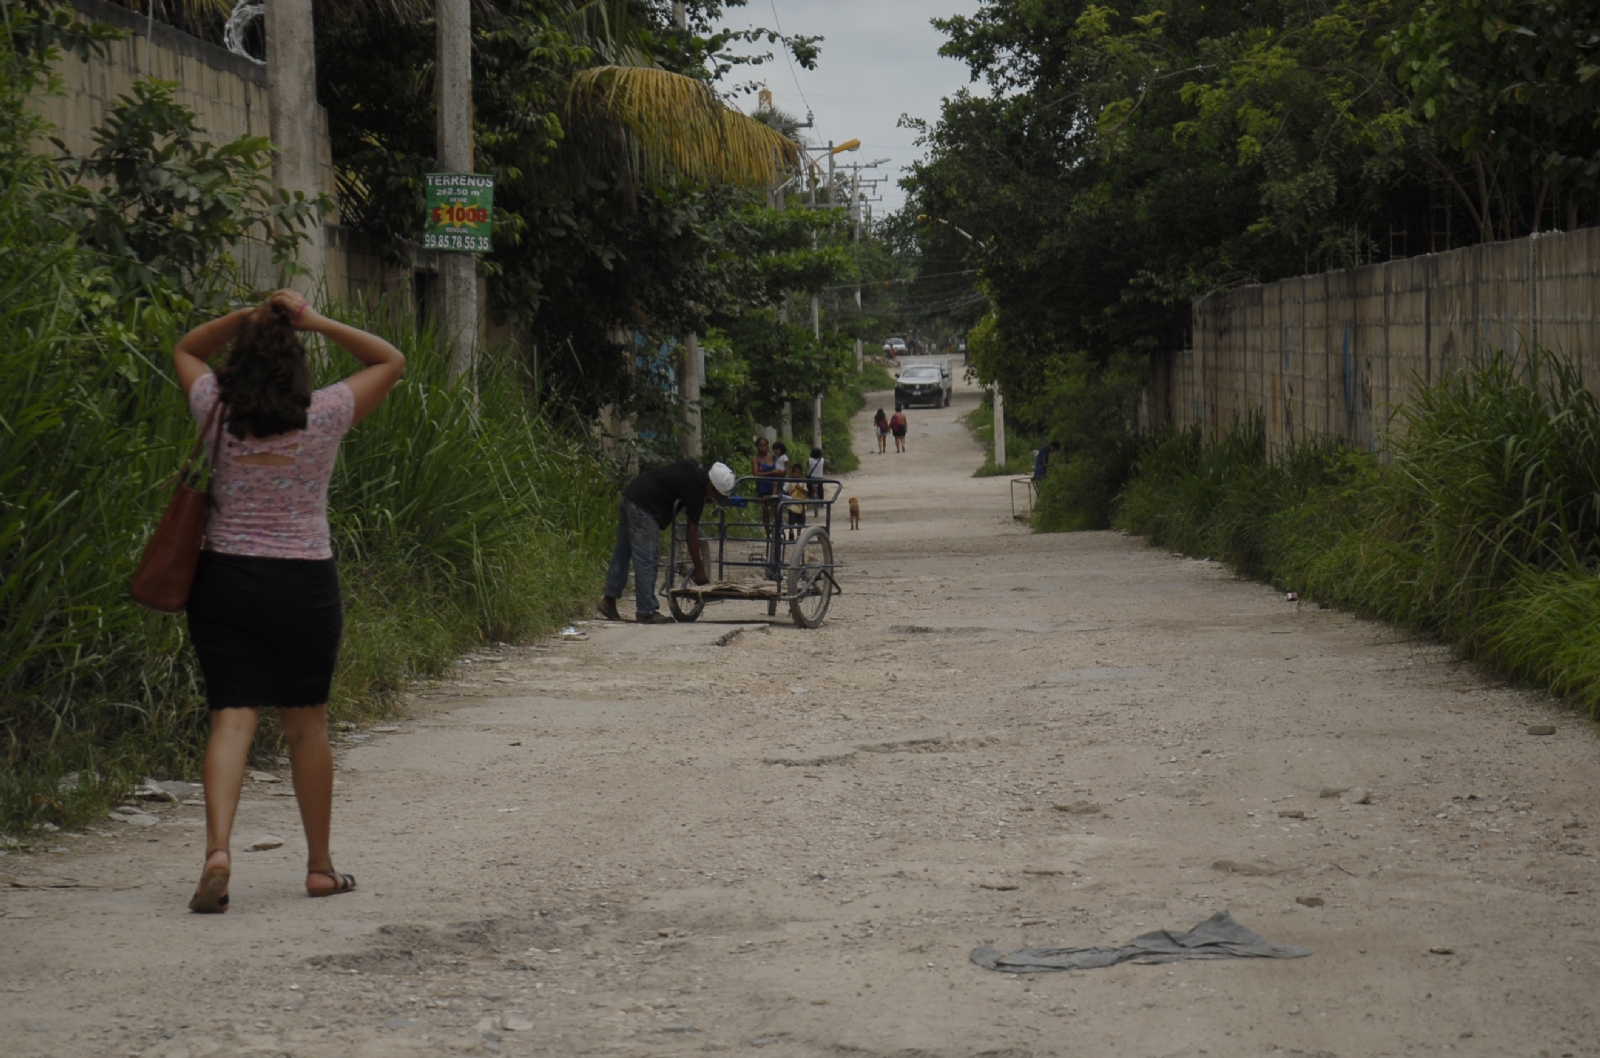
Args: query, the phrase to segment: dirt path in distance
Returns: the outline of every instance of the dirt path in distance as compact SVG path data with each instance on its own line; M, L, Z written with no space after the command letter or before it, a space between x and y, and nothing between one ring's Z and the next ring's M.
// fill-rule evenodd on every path
M334 859L361 880L358 893L314 902L301 895L303 844L287 782L250 782L239 822L231 914L209 919L185 912L204 841L199 807L157 807L155 826L102 822L89 836L48 835L35 852L0 857L0 1037L5 1055L186 1058L232 1055L383 1058L457 1054L877 1056L1600 1055L1597 852L1600 755L1591 726L1454 664L1445 652L1336 612L1297 607L1267 588L1111 533L1034 536L1010 522L1007 480L970 478L981 454L959 421L978 395L963 385L951 409L912 412L908 453L875 455L867 408L856 421L863 466L845 487L863 506L862 530L834 529L844 589L822 629L802 632L753 603L714 603L698 623L664 628L586 623L584 641L551 640L472 656L456 682L419 691L408 719L341 741ZM1186 929L1223 908L1268 940L1311 947L1308 959L1138 965L1018 978L969 963L974 946L1114 945L1153 928ZM285 839L277 850L242 851L265 833Z

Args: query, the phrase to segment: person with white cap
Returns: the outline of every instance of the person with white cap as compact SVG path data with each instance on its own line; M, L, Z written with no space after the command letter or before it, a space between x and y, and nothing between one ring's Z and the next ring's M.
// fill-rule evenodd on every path
M626 584L630 558L634 574L637 622L649 624L673 623L673 619L660 613L655 588L661 532L671 525L679 508L686 513L688 550L694 565L694 582L702 585L710 582L700 545L699 524L707 498L719 502L732 494L737 478L731 469L719 461L706 470L690 458L639 474L623 490L619 513L619 528L598 611L606 620L623 620L616 604Z

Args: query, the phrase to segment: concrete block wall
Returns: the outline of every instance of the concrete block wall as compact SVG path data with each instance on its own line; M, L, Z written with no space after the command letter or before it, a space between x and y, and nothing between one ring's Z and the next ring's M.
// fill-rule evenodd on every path
M270 108L265 67L156 21L152 29L143 15L101 0L72 0L83 16L119 27L130 35L109 45L105 56L93 55L86 61L67 54L56 64L65 90L62 95L39 97L38 110L55 127L51 133L75 153L89 153L94 149L93 130L104 124L106 112L119 96L130 95L135 82L149 76L179 83L175 99L195 112L206 139L221 144L245 135L269 137ZM337 299L371 298L398 291L410 296L410 270L389 265L357 236L338 226L337 206L326 218L326 282L330 296ZM323 190L337 202L335 175L326 111L319 106L310 118L317 122ZM240 256L261 275L269 274L269 255L263 245L240 247ZM54 150L47 141L39 149Z
M1257 411L1263 416L1272 449L1315 435L1330 435L1369 450L1381 447L1394 410L1414 392L1490 349L1517 350L1532 343L1562 352L1575 362L1587 387L1600 393L1600 227L1568 233L1553 233L1231 290L1203 298L1192 305L1192 348L1154 357L1150 385L1140 406L1140 425L1200 425L1211 438Z

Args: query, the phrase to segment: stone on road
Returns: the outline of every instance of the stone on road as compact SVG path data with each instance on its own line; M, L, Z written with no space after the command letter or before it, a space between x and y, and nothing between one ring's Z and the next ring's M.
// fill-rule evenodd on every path
M95 886L0 889L0 1035L8 1055L519 1055L1042 1056L1600 1053L1596 813L1600 754L1589 728L1531 695L1476 677L1440 649L1337 612L1298 607L1267 587L1115 534L1031 535L1011 522L1007 479L970 477L982 456L961 422L978 392L963 386L950 409L911 412L908 452L876 455L867 406L854 427L863 465L843 488L863 509L863 529L834 534L843 590L819 630L768 621L761 602L711 602L697 624L666 627L581 623L583 635L478 651L457 682L419 689L398 729L339 744L333 858L361 887L331 900L304 897L304 841L284 771L245 784L236 834L285 836L281 852L234 856L229 914L202 918L185 911L204 853L203 805L145 800L154 827L100 825L4 858L4 873L95 879ZM1223 909L1261 937L1314 950L1307 959L1118 966L1045 978L1012 978L968 963L974 947L1102 946L1160 928L1183 930Z

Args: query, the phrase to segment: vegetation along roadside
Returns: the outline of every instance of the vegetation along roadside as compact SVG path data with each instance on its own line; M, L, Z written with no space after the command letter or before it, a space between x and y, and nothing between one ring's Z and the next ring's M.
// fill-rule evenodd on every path
M1239 423L1208 444L1197 429L1155 434L1138 450L1112 511L1112 525L1176 551L1213 558L1286 591L1441 638L1504 676L1554 691L1591 716L1600 719L1600 406L1564 357L1537 348L1520 354L1496 353L1428 388L1396 413L1389 461L1328 439L1312 439L1269 453L1261 419ZM1047 480L1041 495L1037 527L1047 530L1071 523L1098 497L1082 495L1080 480L1064 475Z

